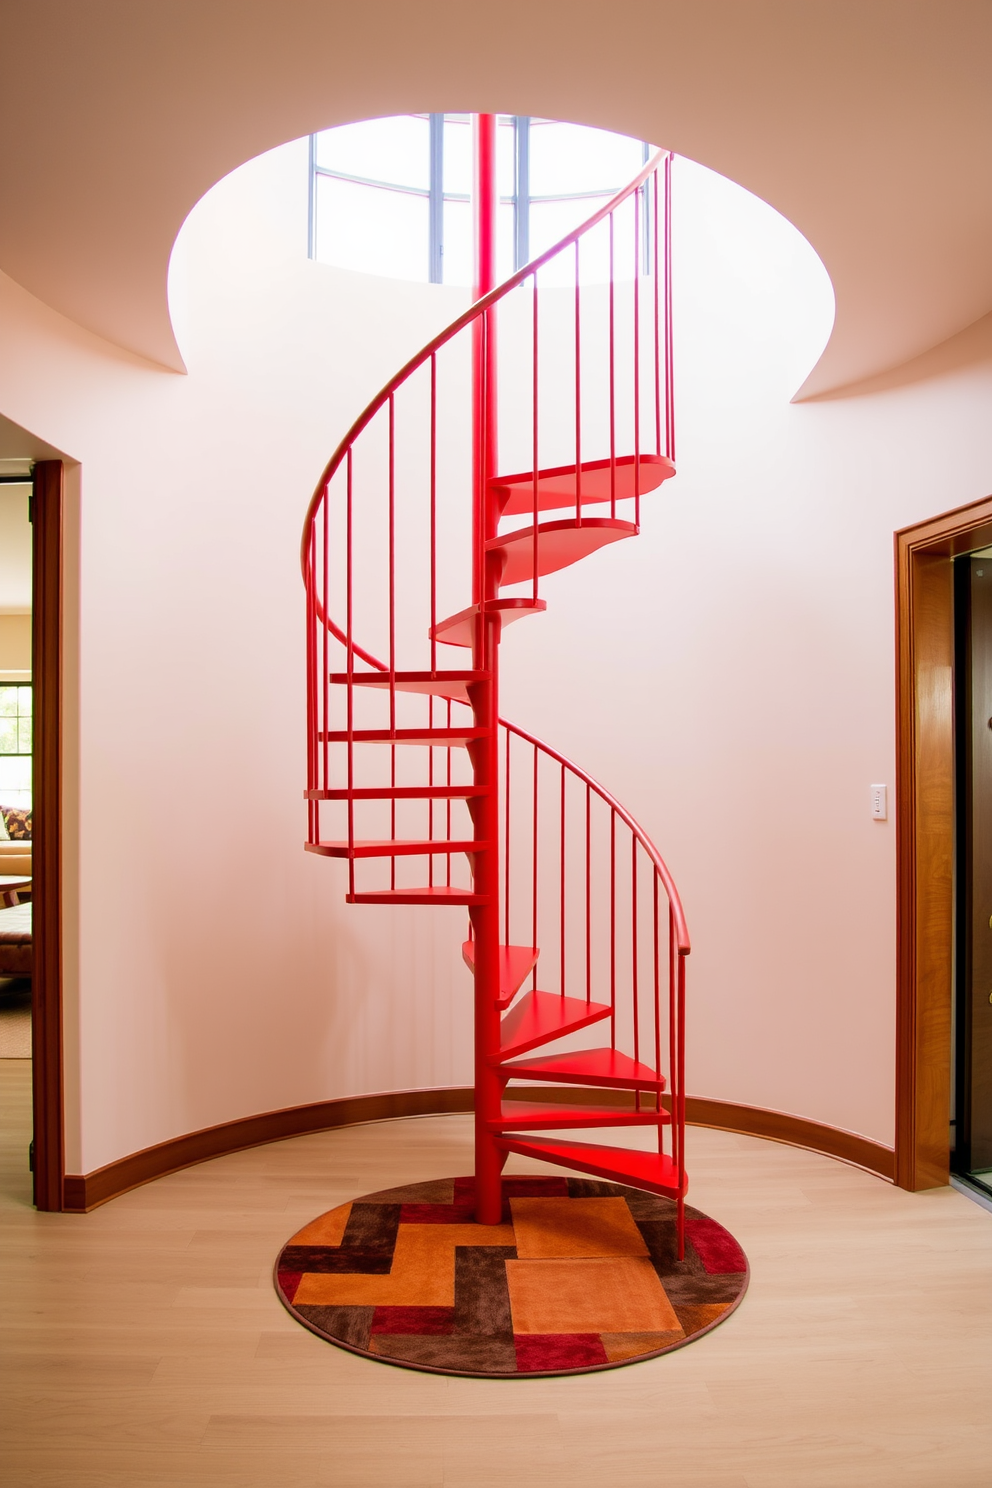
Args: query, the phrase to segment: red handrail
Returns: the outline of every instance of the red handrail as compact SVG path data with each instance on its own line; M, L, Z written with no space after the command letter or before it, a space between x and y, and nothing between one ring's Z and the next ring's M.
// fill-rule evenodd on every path
M691 952L691 946L682 903L671 873L653 842L636 820L609 791L568 758L526 731L500 717L500 726L536 748L562 766L599 796L625 824L646 852L664 886L673 913L678 954L683 957Z
M318 506L347 451L376 414L403 383L443 346L533 274L586 234L640 188L644 183L664 162L667 166L671 158L670 151L658 150L648 161L639 173L596 212L542 254L525 265L474 303L403 365L375 396L352 424L325 467L307 509L301 545L301 566L306 580L311 530ZM670 355L666 350L666 367Z

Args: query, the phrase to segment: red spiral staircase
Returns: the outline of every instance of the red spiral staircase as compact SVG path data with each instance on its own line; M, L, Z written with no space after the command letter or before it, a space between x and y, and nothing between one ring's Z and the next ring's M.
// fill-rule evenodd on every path
M612 795L558 752L498 716L500 638L506 625L546 609L539 580L639 531L641 500L675 473L671 321L671 155L659 151L611 201L555 246L495 287L495 116L476 117L476 293L473 305L399 370L354 422L321 476L308 510L301 549L308 615L308 851L348 861L348 903L468 908L464 959L474 975L476 1214L482 1224L500 1221L502 1164L512 1151L671 1197L677 1204L681 1256L684 1200L684 1002L689 936L675 883L650 838ZM560 1132L650 1127L651 1149L562 1139Z

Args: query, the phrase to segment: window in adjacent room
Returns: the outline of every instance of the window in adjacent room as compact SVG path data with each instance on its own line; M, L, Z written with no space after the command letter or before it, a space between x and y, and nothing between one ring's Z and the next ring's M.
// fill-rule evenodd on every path
M0 683L0 801L4 806L30 807L32 803L32 688L30 683Z

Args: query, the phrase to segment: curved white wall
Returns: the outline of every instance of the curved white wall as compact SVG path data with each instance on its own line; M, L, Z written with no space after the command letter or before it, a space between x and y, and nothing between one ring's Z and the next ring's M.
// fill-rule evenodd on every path
M0 279L0 326L10 353L0 368L0 411L81 461L79 612L79 976L68 988L71 1049L68 1170L82 1173L171 1136L258 1111L365 1091L470 1082L470 981L458 958L461 912L345 907L341 867L303 854L303 617L297 551L302 512L316 476L347 423L396 366L465 303L462 293L349 275L305 260L306 146L300 142L259 158L222 182L192 212L173 257L173 307L188 377L161 372L106 345ZM814 405L787 402L829 330L830 296L812 252L783 221L729 184L685 166L676 263L680 475L645 514L643 535L548 581L549 614L507 633L502 710L596 772L645 821L678 877L692 928L690 1090L788 1111L891 1142L894 1016L894 826L869 821L868 783L893 779L892 528L988 493L992 464L980 434L990 366L974 365L886 392ZM737 202L738 235L713 239L710 213ZM743 250L750 231L773 255L749 261Z

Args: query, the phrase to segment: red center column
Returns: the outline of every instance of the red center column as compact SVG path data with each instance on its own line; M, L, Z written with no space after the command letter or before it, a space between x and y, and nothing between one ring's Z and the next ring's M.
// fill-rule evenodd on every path
M499 1051L499 893L498 690L499 614L487 609L487 602L497 598L499 567L486 556L486 540L496 535L498 515L488 482L496 472L496 358L494 310L476 320L473 331L473 602L478 606L473 651L473 668L490 673L489 679L469 687L476 725L487 732L470 746L476 784L487 792L472 803L476 840L487 845L474 856L474 886L486 899L470 909L475 945L475 1137L476 1219L483 1224L499 1224L501 1213L501 1169L506 1156L498 1150L489 1123L500 1114L502 1084L493 1063ZM496 115L475 116L475 201L476 300L495 287L496 211Z

